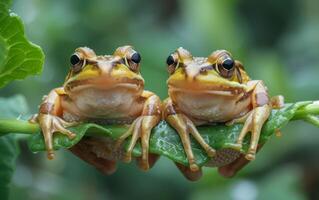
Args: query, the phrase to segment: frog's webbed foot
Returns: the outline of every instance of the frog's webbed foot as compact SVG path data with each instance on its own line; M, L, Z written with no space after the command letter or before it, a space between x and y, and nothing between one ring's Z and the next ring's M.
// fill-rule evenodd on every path
M142 156L139 160L139 165L143 170L147 170L150 168L149 157L149 141L152 128L158 123L160 119L159 116L140 116L133 122L127 132L123 134L120 138L118 138L116 146L119 148L124 141L126 139L130 136L133 136L132 137L125 153L123 159L124 162L130 162L132 158L131 154L139 138L141 139L142 151Z
M261 129L264 123L267 119L270 113L271 109L270 105L267 104L256 108L250 112L245 122L243 127L237 140L237 147L239 151L242 147L243 141L246 135L250 132L251 134L251 139L250 143L249 148L245 157L248 160L254 160L258 145Z
M183 114L175 114L171 115L168 115L166 118L167 122L175 128L179 135L182 141L183 146L188 160L191 171L196 171L200 170L196 163L194 155L191 146L191 144L189 135L190 133L206 152L209 157L213 157L214 156L216 152L213 148L208 145L198 131L194 124L188 117Z
M68 127L73 126L77 124L72 122L67 122L60 118L56 116L49 114L39 114L37 117L37 121L38 121L41 127L44 138L47 154L48 159L53 159L54 157L53 142L53 137L54 133L60 133L67 136L70 139L72 139L77 135L65 128Z

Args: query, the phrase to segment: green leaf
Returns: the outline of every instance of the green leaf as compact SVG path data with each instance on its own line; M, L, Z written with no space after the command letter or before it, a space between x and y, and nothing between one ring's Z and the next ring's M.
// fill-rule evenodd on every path
M17 79L24 79L26 76L40 74L44 61L44 55L40 47L34 44L27 40L25 36L23 24L20 18L15 14L8 10L11 2L7 0L8 1L1 1L0 4L0 87L2 87L11 81Z
M176 162L183 164L187 166L188 162L181 142L179 137L175 130L164 121L162 121L152 130L152 134L150 140L150 152L164 156ZM118 138L122 134L124 133L128 126L113 126L115 125L102 126L90 123L88 123L77 125L79 126L68 128L77 134L76 138L73 140L69 140L65 135L57 135L54 139L54 148L57 150L61 148L68 148L72 146L82 139L86 135L90 135L110 137L114 139ZM218 150L225 149L235 149L236 141L243 125L241 124L236 124L231 126L218 125L201 126L197 128L205 140L209 145ZM307 105L313 102L299 102L294 104L288 104L283 108L279 110L273 110L270 117L263 128L260 139L260 143L265 143L274 132L278 129L280 129L285 125L293 118L297 111ZM41 132L36 134L32 135L29 141L29 146L32 152L45 151L45 146ZM205 164L209 159L204 151L192 137L192 147L196 160L197 164L201 166ZM139 142L134 149L133 154L135 156L141 156L141 148ZM246 137L241 152L245 153L248 148L249 142L249 137Z
M14 172L16 159L19 153L19 151L16 140L16 135L8 135L0 137L0 193L1 199L8 199L11 179ZM18 95L10 98L0 98L0 119L9 118L17 118L20 114L27 113L27 108L25 99L22 96Z
M105 136L113 138L118 138L120 135L126 131L128 127L124 125L109 125L104 127L96 124L91 123L87 123L85 124L81 124L77 126L68 128L70 130L75 133L76 133L76 137L72 140L68 139L69 138L64 136L66 135L59 134L55 134L53 141L53 145L55 150L59 150L61 148L69 148L71 147L80 141L86 133ZM45 150L45 146L42 134L38 132L38 133L31 136L28 142L29 148L34 152L43 151Z

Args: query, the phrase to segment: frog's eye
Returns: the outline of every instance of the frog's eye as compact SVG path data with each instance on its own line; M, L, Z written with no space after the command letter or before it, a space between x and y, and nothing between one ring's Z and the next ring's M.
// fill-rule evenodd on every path
M136 72L138 72L139 68L139 64L141 61L141 57L139 53L136 52L132 54L128 60L127 58L127 62L129 63L127 63L129 68L133 71Z
M131 60L135 63L137 64L140 63L141 59L141 58L140 54L136 52L137 53L135 53L131 56Z
M234 66L234 61L231 59L227 59L225 60L224 60L222 64L223 68L227 70L231 70Z
M78 64L81 60L77 54L74 54L70 57L70 61L72 65L74 65Z
M177 62L172 55L169 55L166 60L166 64L168 65L168 70L169 74L173 74L175 71L177 64Z
M175 63L175 61L172 55L171 55L167 57L166 61L167 65L171 65Z
M74 54L72 56L71 54L70 61L70 62L72 66L73 71L77 72L80 71L84 63L82 59L78 56L80 55Z
M226 78L231 78L233 76L235 67L235 63L233 59L229 58L226 59L219 63L217 65L218 68L217 68L220 75Z

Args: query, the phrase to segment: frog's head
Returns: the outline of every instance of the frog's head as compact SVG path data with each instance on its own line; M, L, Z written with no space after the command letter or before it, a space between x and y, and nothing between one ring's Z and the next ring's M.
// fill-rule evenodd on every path
M85 47L77 48L70 58L70 62L71 66L70 71L66 79L64 86L67 91L72 91L75 89L83 88L94 87L102 89L113 87L121 85L121 86L134 87L139 89L144 87L144 81L140 73L139 68L140 63L141 59L140 54L134 50L131 46L124 46L116 49L113 55L109 55L97 56L94 51L89 48Z
M193 57L190 52L180 47L175 52L168 56L167 61L169 75L168 84L169 88L201 92L229 92L234 93L241 92L246 90L246 86L245 84L249 79L248 75L246 74L242 65L239 61L235 61L232 57L230 53L224 50L218 50L214 52L206 58L202 57Z

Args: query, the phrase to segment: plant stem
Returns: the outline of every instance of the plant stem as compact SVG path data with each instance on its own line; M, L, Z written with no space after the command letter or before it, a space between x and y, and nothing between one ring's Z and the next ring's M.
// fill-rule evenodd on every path
M1 119L0 122L0 136L3 135L11 133L17 133L28 134L32 134L36 133L40 131L39 125L38 124L34 124L27 121L12 119Z
M293 120L295 120L304 119L304 120L308 119L309 116L318 116L319 114L319 101L314 101L313 103L309 104L304 107L303 107L296 111L295 116L294 114Z

